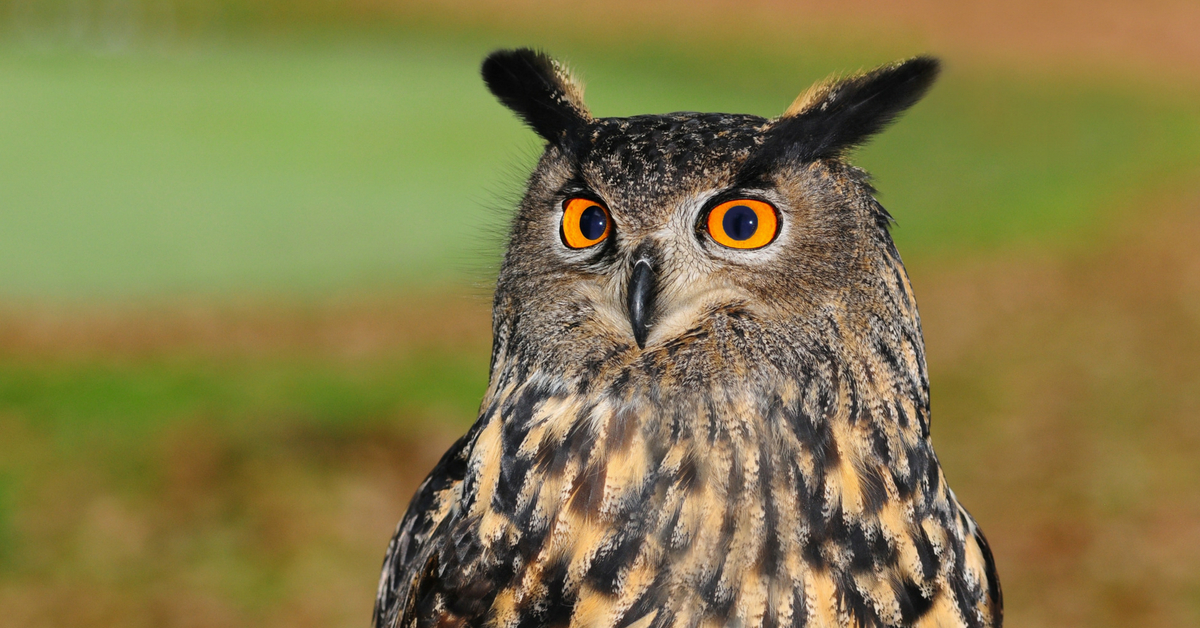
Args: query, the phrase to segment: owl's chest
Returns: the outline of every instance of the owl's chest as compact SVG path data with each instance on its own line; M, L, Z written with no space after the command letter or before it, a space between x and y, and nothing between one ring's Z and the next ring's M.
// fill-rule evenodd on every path
M859 455L865 446L852 426L839 424L837 411L816 417L802 411L788 412L782 400L750 395L703 396L670 405L643 400L591 403L568 396L548 395L518 391L511 403L497 405L476 439L462 520L477 535L491 575L502 574L490 606L493 625L517 625L529 613L558 608L573 626L627 626L643 620L659 625L693 625L701 619L758 625L767 617L788 625L794 617L822 617L842 626L835 602L852 563L881 584L908 571L895 557L912 524L912 505L888 498L883 462Z

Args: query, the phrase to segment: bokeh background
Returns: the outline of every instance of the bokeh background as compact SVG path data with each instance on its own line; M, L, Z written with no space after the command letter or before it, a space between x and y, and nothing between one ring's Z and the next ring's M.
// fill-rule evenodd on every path
M588 82L590 105L602 117L687 109L777 114L814 79L928 51L943 57L947 70L929 98L853 159L873 172L921 303L932 379L933 437L949 480L988 533L1000 568L1010 626L1200 626L1200 36L1200 5L1189 0L740 2L716 0L593 3L481 0L0 0L0 626L365 626L384 547L416 484L472 418L486 383L490 286L508 214L539 143L485 92L476 71L483 54L500 46L539 45L572 62Z

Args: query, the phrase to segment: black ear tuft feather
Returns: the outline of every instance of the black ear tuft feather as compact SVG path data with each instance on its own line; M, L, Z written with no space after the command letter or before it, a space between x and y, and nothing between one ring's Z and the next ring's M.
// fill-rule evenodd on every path
M582 101L582 88L561 65L544 53L525 48L492 52L482 64L482 76L490 91L506 106L513 110L536 132L551 143L560 145L589 121L591 117Z
M941 65L936 58L922 56L879 68L851 78L818 84L799 97L789 110L768 129L766 141L752 158L751 169L759 169L780 159L790 159L802 162L838 157L846 151L864 143L922 97L937 77Z

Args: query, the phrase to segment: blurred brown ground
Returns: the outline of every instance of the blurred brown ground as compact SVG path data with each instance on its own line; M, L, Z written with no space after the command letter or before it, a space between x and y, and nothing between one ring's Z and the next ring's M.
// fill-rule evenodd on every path
M955 491L985 527L999 563L1010 626L1200 626L1200 245L1199 183L1130 208L1105 242L1086 252L1015 251L946 268L932 265L910 269L923 316L933 387L933 437ZM0 439L23 464L46 466L53 482L15 523L42 561L74 560L68 572L38 573L0 590L0 626L365 626L382 551L415 486L455 436L450 428L285 429L277 433L232 433L200 415L152 441L143 462L161 481L138 495L115 495L93 471L104 449L63 462L47 435L32 432L17 418L0 416ZM426 348L487 353L490 332L486 299L451 296L314 308L281 307L113 309L99 316L21 311L0 316L0 354L15 359L134 360L181 354L210 359L276 354L315 356L350 362ZM896 32L999 63L1023 67L1046 60L1196 81L1200 73L1200 3L1182 1L957 3L939 0L902 3L854 0L842 4L757 2L739 10L744 19L769 19L777 30L793 22L861 25L865 31ZM620 2L603 10L646 28L667 28L681 12L700 23L717 19L734 4L711 1L702 4ZM525 15L566 12L567 3L462 1L455 3L407 3L402 10L521 22ZM215 584L239 552L286 566L282 581ZM247 600L263 590L281 602L259 607ZM393 5L360 0L364 15Z
M823 32L832 38L845 40L856 36L865 42L876 37L908 39L938 54L994 62L1028 71L1045 67L1169 76L1193 82L1200 78L1200 5L1196 0L1022 0L963 2L952 0L845 0L838 2L811 0L697 0L573 2L569 0L359 0L353 5L361 15L425 15L458 23L517 26L532 20L586 30L590 25L613 38L625 31L639 34L658 32L666 39L689 34L712 39L715 46L737 45L737 37L725 41L716 37L725 26L740 35L748 25L760 28L762 36L755 44L792 35L819 37Z

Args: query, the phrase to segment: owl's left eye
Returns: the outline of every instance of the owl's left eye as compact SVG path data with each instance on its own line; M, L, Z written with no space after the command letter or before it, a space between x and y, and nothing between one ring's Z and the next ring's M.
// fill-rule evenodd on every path
M597 244L606 239L611 231L611 218L606 208L593 200L582 198L572 198L565 203L561 226L561 234L564 244L568 247L574 249L586 248Z
M765 246L774 240L778 230L778 219L774 208L766 202L750 199L740 199L720 203L709 212L706 223L709 234L718 243L726 247L738 249L756 249Z

